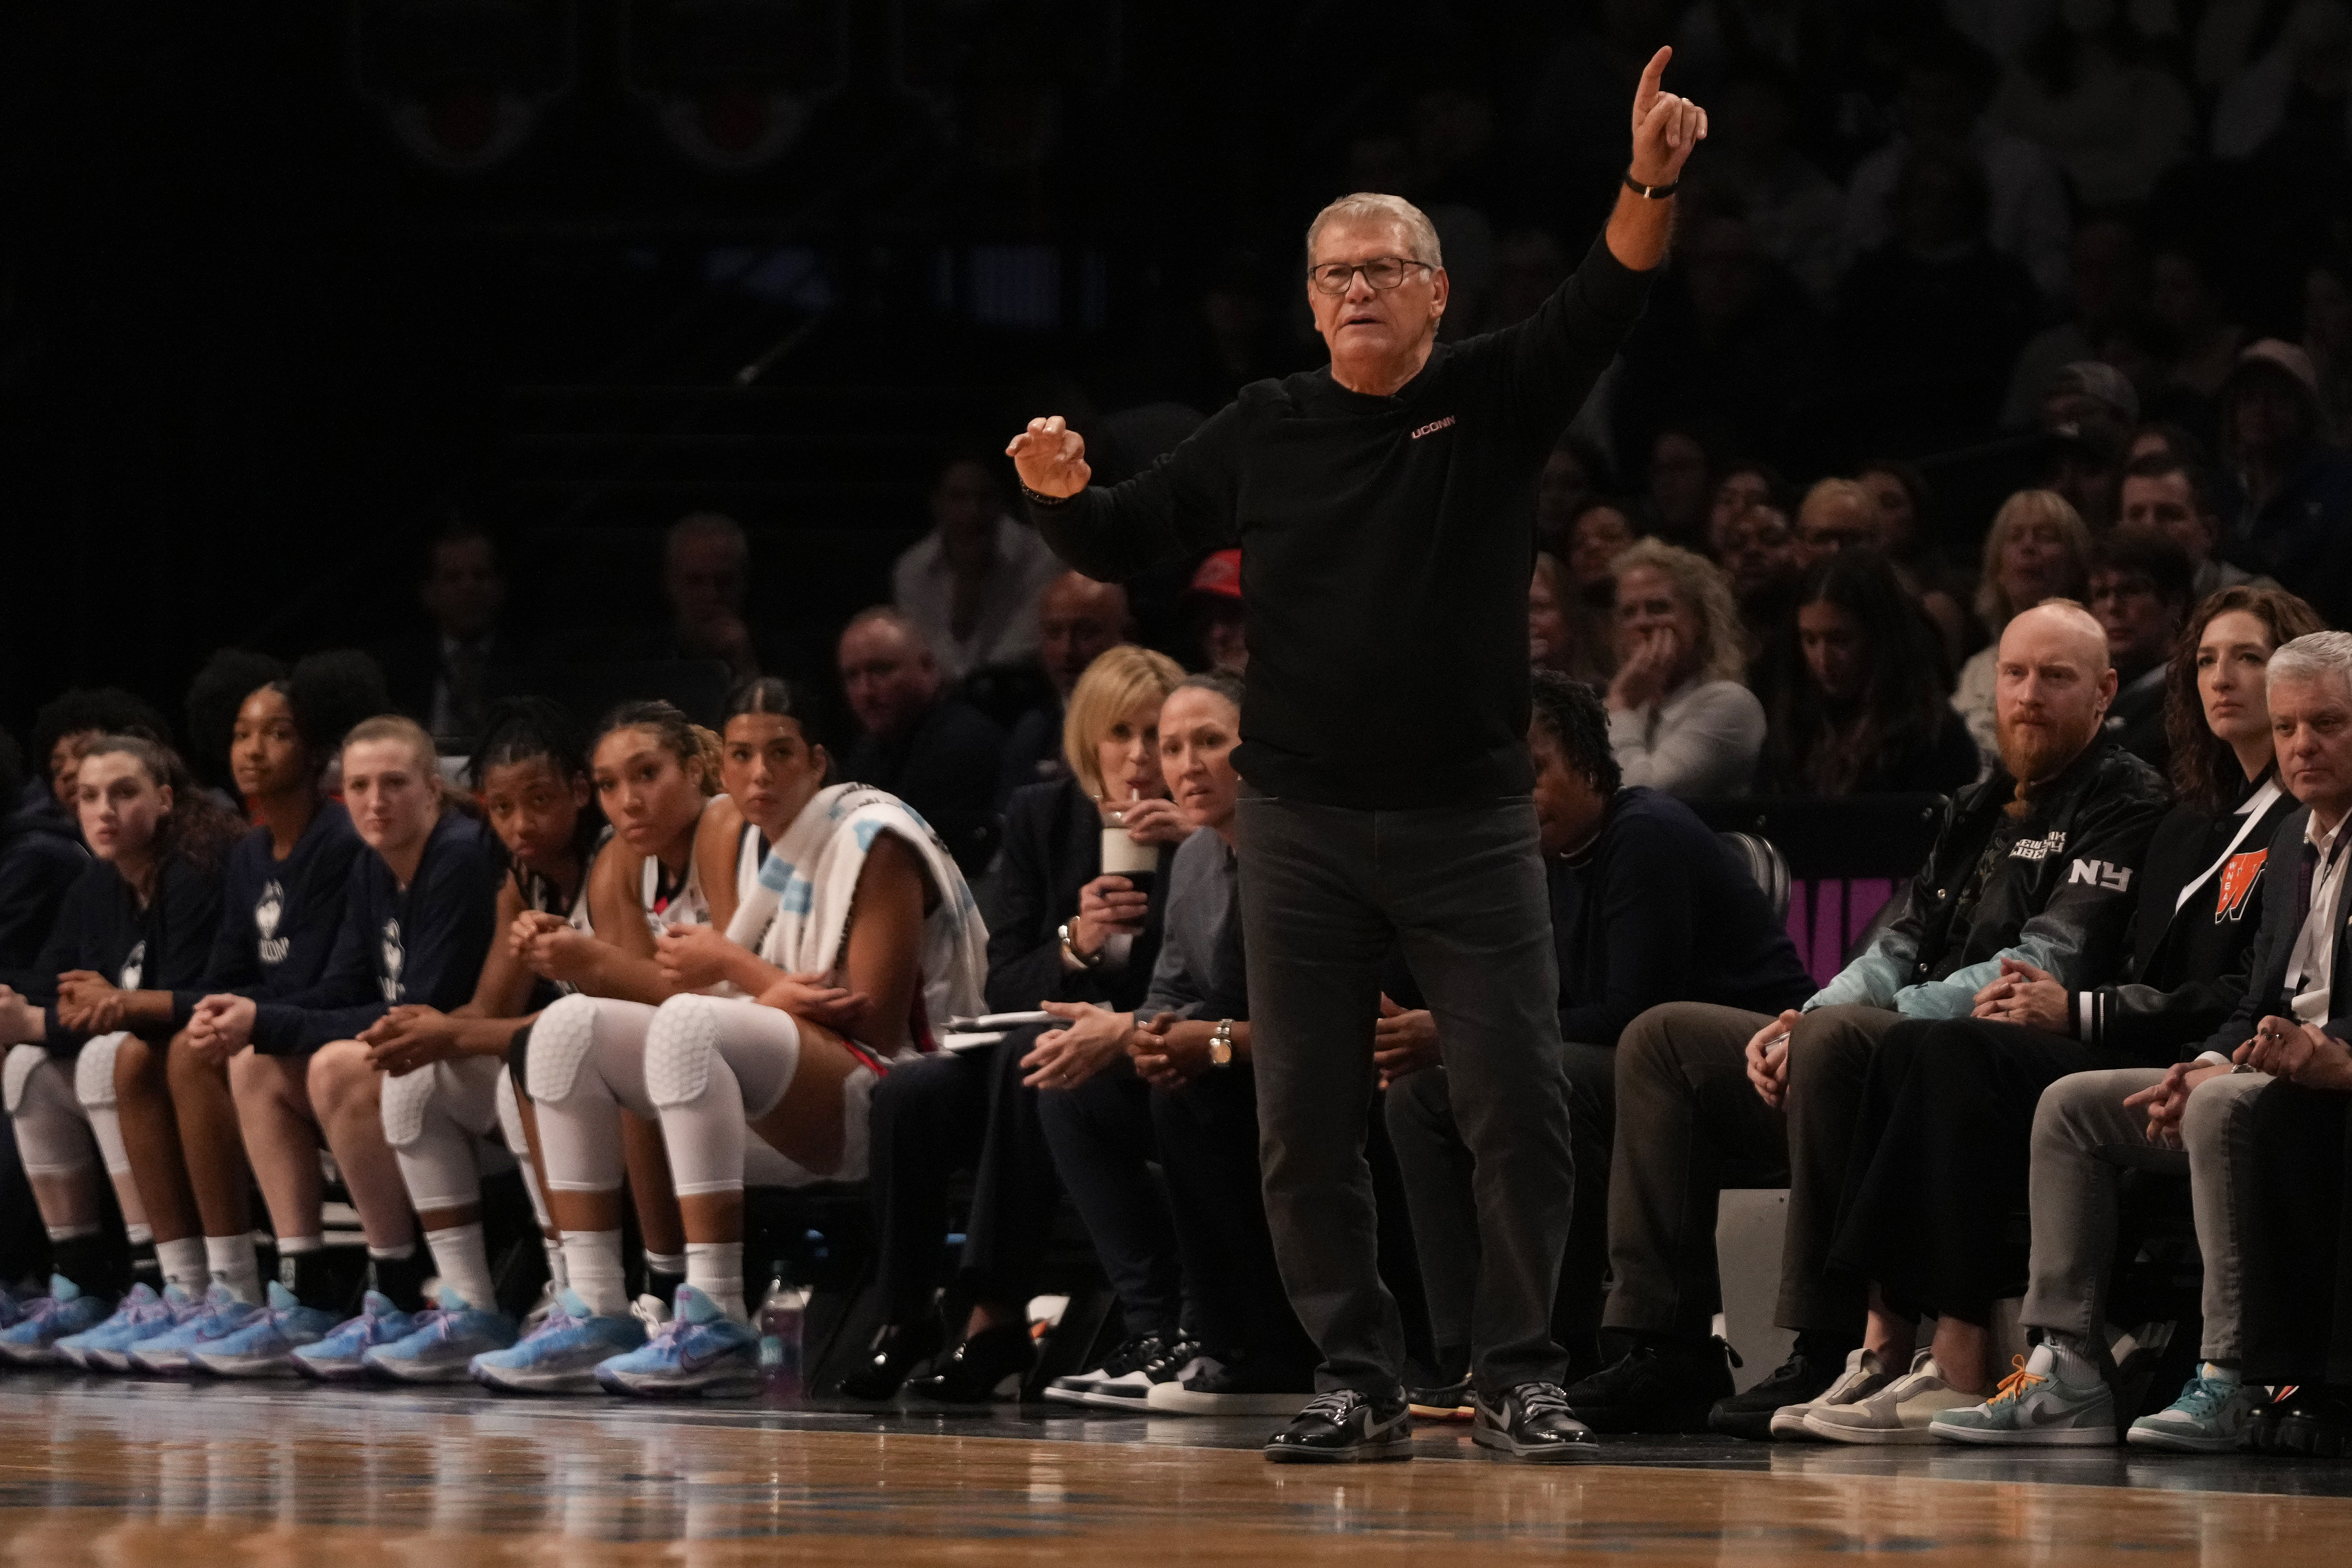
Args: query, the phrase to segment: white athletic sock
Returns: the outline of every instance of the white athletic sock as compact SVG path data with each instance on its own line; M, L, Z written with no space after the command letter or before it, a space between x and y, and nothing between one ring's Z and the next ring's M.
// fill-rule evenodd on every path
M323 1237L320 1233L304 1236L280 1237L278 1240L277 1250L280 1257L295 1256L323 1249Z
M556 1288L560 1290L569 1286L569 1277L565 1255L560 1238L544 1238L543 1242L551 1280Z
M628 1301L621 1253L621 1230L592 1232L565 1232L562 1243L571 1289L579 1296L593 1316L618 1316L627 1312Z
M748 1322L742 1275L742 1242L726 1243L688 1243L684 1260L686 1282L711 1298L732 1320Z
M467 1307L485 1312L497 1312L496 1291L488 1259L481 1222L424 1233L443 1287L462 1298Z
M155 1240L152 1226L143 1222L126 1223L125 1230L127 1242L133 1247L152 1245Z
M2201 1364L2200 1375L2210 1379L2231 1384L2237 1384L2243 1381L2240 1368L2234 1364L2225 1364L2210 1361L2207 1361Z
M210 1282L206 1244L204 1239L192 1237L156 1244L157 1258L166 1286L177 1286L191 1296L201 1297Z
M206 1236L202 1242L209 1279L226 1285L241 1302L258 1303L264 1300L254 1243L249 1233L220 1237Z
M644 1262L649 1273L675 1277L684 1277L688 1271L688 1258L692 1250L689 1245L688 1252L684 1254L665 1254L647 1249L643 1253Z

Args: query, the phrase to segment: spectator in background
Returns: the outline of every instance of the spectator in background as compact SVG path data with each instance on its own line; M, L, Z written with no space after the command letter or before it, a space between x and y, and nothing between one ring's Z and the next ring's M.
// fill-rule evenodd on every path
M1024 785L1053 781L1068 777L1063 737L1065 707L1079 678L1102 653L1133 637L1133 623L1126 591L1121 585L1097 582L1075 571L1066 571L1050 581L1038 600L1036 663L1045 678L1052 700L1018 716L1006 739L1000 800Z
M1004 732L963 702L943 695L941 674L919 630L894 608L878 607L860 612L845 628L839 642L838 666L848 704L862 733L841 768L844 780L873 784L911 805L942 838L968 877L977 879L987 867L998 837L994 806Z
M2005 429L2025 429L2039 423L2045 395L2062 365L2097 358L2116 329L2146 309L2147 288L2147 266L2137 235L2129 223L2116 217L2093 217L2077 228L2069 250L2070 317L2036 333L2022 348L2012 369L2000 422Z
M2251 574L2217 556L2222 526L2210 474L2168 452L2135 457L2126 467L2119 490L2118 520L2121 529L2150 531L2163 535L2182 549L2192 570L2189 603L2199 604L2218 590L2253 581Z
M103 735L129 734L171 744L171 729L160 713L141 698L117 686L68 688L36 713L25 781L19 786L17 805L26 810L47 812L67 828L77 845L81 842L76 796L76 772L88 746Z
M2189 558L2173 540L2158 531L2119 531L2097 544L2090 559L2087 604L2103 628L2118 685L2103 724L2105 736L2164 773L2168 768L2169 740L2166 716L2167 667L2182 627L2197 601L2191 597L2193 570Z
M1537 768L1534 789L1559 977L1559 1012L1567 1054L1571 1143L1580 1172L1555 1314L1555 1334L1570 1352L1572 1376L1593 1370L1607 1251L1607 1181L1612 1132L1616 1039L1635 1016L1664 1001L1698 999L1769 1013L1801 1003L1812 988L1786 933L1747 867L1683 803L1653 789L1622 786L1601 704L1591 690L1554 674L1536 674L1528 745ZM1414 1010L1382 1019L1375 1052L1389 1088L1383 1111L1404 1182L1443 1377L1466 1373L1479 1250L1473 1217L1472 1159L1454 1118L1440 1042L1428 1012ZM1461 1391L1438 1404L1466 1403Z
M1843 244L1849 264L1885 246L1898 233L1897 193L1911 152L1922 145L1960 150L1978 162L1988 194L1987 236L1993 248L2021 265L2047 300L2063 298L2069 280L2069 202L2063 175L2047 151L1987 115L2000 68L1990 56L1959 37L1947 34L1916 41L1904 71L1896 135L1853 168L1844 203Z
M1797 522L1797 536L1801 563L1810 566L1843 550L1876 544L1879 529L1877 502L1868 490L1852 479L1826 478L1813 484L1800 507Z
M1844 204L1838 187L1790 143L1793 115L1790 82L1780 72L1754 63L1734 75L1717 95L1708 139L1690 171L1699 187L1738 204L1760 251L1793 276L1818 306L1831 303L1843 265L1840 233Z
M2270 49L2231 77L2221 88L2211 111L2211 152L2216 159L2271 162L2295 169L2306 178L2345 160L2352 112L2347 101L2347 78L2352 78L2352 13L2338 0L2297 0L2283 20Z
M941 672L950 682L982 665L1016 663L1034 653L1037 637L1037 597L1063 568L1035 532L1009 515L992 464L975 456L955 456L941 465L929 495L932 530L898 558L892 575L894 604L926 639Z
M1906 593L1889 562L1874 549L1839 550L1812 563L1800 580L1795 615L1785 630L1781 667L1801 673L1773 692L1759 789L1764 793L1821 796L1913 791L1951 792L1971 781L1980 769L1977 749L1964 722L1949 705L1945 664L1935 629Z
M1987 759L1997 756L1994 706L1999 638L2013 615L2054 596L2080 600L2086 591L2091 537L2078 512L2063 497L2048 490L2026 490L2011 496L1996 514L1987 536L1974 605L1978 619L1995 641L1962 664L1952 701Z
M706 511L688 514L669 526L665 536L661 585L669 623L624 640L610 656L651 662L714 661L726 664L734 684L766 674L792 675L803 662L779 627L753 628L748 617L751 566L750 539L739 521L724 514Z
M2246 335L2213 287L2208 260L2186 238L2170 241L2158 249L2151 269L2150 307L2155 319L2174 340L2173 354L2161 371L2162 384L2151 396L2151 417L2174 418L2202 428L2213 400L2235 365Z
M1858 259L1845 279L1836 324L1852 374L1880 399L1899 399L1901 405L1878 413L1887 435L1951 444L1976 439L1995 413L2011 364L2042 308L2034 284L2017 261L1991 248L1985 238L1989 195L1981 167L1970 155L1938 144L1924 142L1909 151L1895 189L1893 238Z
M2132 433L2126 452L2127 462L2153 455L2168 455L2197 469L2210 465L2209 448L2206 444L2177 422L2166 420L2142 422Z
M1559 560L1548 553L1538 552L1529 588L1528 618L1531 664L1538 669L1548 669L1595 686L1606 685L1615 668L1613 629L1607 609L1592 605L1572 591Z
M481 528L459 519L437 533L425 547L416 599L431 625L378 647L375 655L395 707L419 722L437 738L468 740L478 735L487 701L486 678L495 665L516 662L521 655L513 637L503 634L499 624L508 590L496 541Z
M1970 626L1964 602L1968 589L1934 538L1932 493L1924 474L1915 465L1900 458L1880 457L1868 460L1855 472L1855 481L1873 497L1877 508L1876 545L1941 636L1948 664L1957 669Z
M1649 448L1644 496L1649 530L1671 544L1692 548L1704 542L1704 530L1714 482L1715 455L1698 431L1677 426L1659 430Z
M2324 440L2340 448L2352 444L2352 253L2339 252L2313 265L2305 273L2302 346L2312 362L2320 398Z
M2095 360L2063 365L2053 378L2043 400L2040 423L2051 442L2040 486L2063 495L2095 532L2104 531L2114 520L2116 486L2129 433L2138 421L2138 394L2120 370Z
M1992 110L2009 128L2047 148L2063 165L2079 199L2091 207L2107 209L2147 200L2160 177L2190 152L2196 126L2196 108L2184 86L2158 68L2138 60L2131 26L2114 0L2060 6L2040 37L2013 58Z
M1244 674L1248 661L1246 614L1242 588L1242 552L1236 548L1212 552L1197 568L1185 594L1203 668L1239 675Z
M1617 556L1639 537L1629 507L1604 497L1591 497L1571 517L1564 562L1573 591L1587 602L1606 610L1613 601L1613 563Z
M91 862L79 836L59 813L47 808L51 798L44 787L36 804L23 804L26 774L22 756L12 737L0 731L0 983L22 993L37 988L43 978L35 972L36 961L50 933L65 893Z
M1706 552L1727 567L1734 527L1750 507L1768 507L1786 513L1787 485L1776 469L1762 463L1741 461L1722 472L1710 502Z
M1620 664L1607 693L1611 744L1625 781L1685 798L1747 794L1764 737L1765 718L1759 702L1739 681L1746 664L1745 636L1728 581L1717 566L1699 556L1655 539L1643 539L1619 556L1614 566Z
M1580 512L1595 496L1606 466L1599 453L1571 431L1557 440L1539 475L1536 492L1536 525L1538 548L1563 557L1569 549L1569 529Z
M2231 557L2299 592L2333 627L2352 626L2352 460L2324 441L2318 385L2311 361L2300 348L2272 338L2249 345L2219 396L2220 448L2245 499L2230 538Z

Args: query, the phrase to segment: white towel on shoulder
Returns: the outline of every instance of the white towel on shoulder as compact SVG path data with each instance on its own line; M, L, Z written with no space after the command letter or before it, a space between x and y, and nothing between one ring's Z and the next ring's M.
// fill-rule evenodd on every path
M935 1046L934 1023L982 1011L988 933L960 869L939 837L912 808L887 791L862 784L828 787L811 800L770 850L755 886L743 900L729 926L728 936L787 972L837 976L859 876L875 838L887 832L914 849L938 897L937 906L924 920L919 958L919 1007L909 1032L924 1050Z

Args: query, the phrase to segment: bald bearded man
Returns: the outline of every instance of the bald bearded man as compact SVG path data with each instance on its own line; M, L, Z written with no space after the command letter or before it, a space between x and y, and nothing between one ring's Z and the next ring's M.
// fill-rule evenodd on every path
M1831 1249L1866 1074L1876 1045L1904 1019L1965 1019L2007 960L2031 965L2072 990L2091 988L2121 967L2139 860L2168 803L2163 783L2146 764L2099 737L2116 683L2101 626L2080 603L2053 600L2013 618L2000 642L1996 706L2000 766L1955 802L1891 926L1804 1006L1775 1019L1703 1003L1665 1004L1637 1018L1619 1043L1610 1222L1612 1291L1603 1324L1633 1345L1621 1360L1567 1391L1572 1409L1598 1432L1714 1429L1745 1437L1790 1436L1791 1411L1865 1399L1898 1381L1907 1368L1881 1365L1864 1354L1864 1281L1831 1267ZM1790 1188L1776 1323L1798 1333L1796 1354L1769 1379L1735 1398L1723 1345L1710 1337L1720 1299L1715 1256L1716 1194L1723 1186L1776 1186Z

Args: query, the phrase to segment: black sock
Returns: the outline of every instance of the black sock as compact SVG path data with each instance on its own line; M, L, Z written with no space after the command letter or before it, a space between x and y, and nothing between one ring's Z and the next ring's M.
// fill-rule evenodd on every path
M75 1284L86 1293L111 1295L127 1261L101 1230L89 1234L51 1240L52 1271Z
M685 1283L685 1275L655 1270L649 1268L646 1272L647 1291L660 1301L666 1308L674 1302L677 1290Z
M391 1300L398 1310L414 1312L424 1308L422 1283L431 1271L429 1255L422 1246L413 1246L407 1257L396 1259L371 1254L371 1269L374 1282L373 1288Z
M323 1248L279 1256L279 1281L304 1305L341 1315L342 1304L327 1251Z

